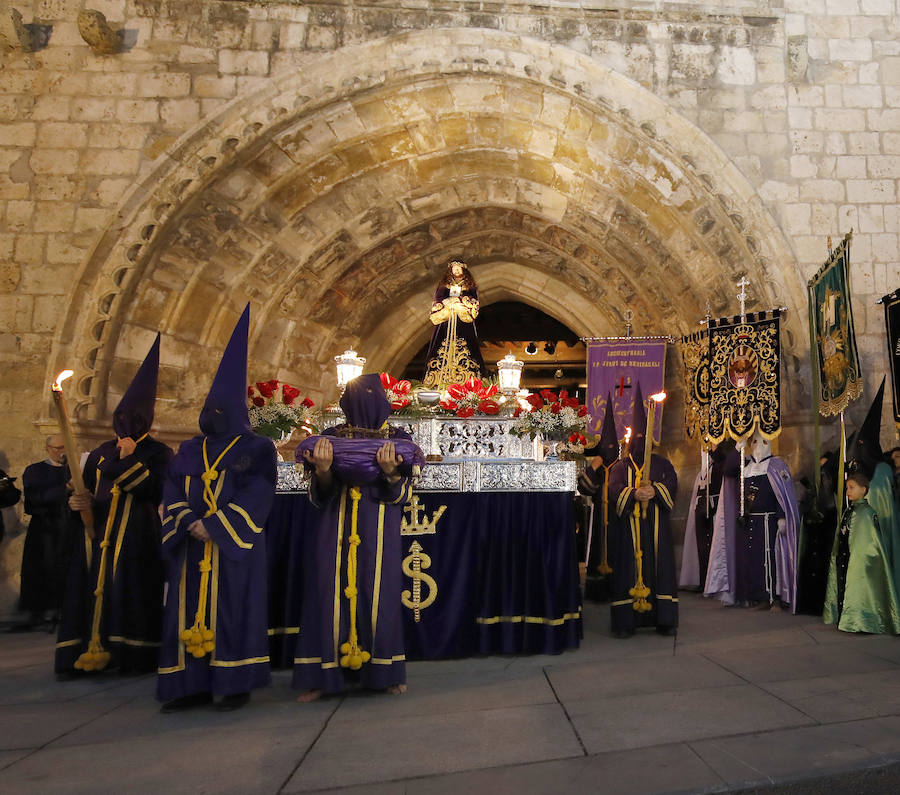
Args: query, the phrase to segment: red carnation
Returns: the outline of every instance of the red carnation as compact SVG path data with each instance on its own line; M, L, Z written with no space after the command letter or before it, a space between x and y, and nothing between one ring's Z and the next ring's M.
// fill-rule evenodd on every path
M457 416L463 418L467 418L473 416L476 410L470 406L466 406L457 410Z
M585 406L581 406L578 411L577 414L578 417L582 417L587 415L588 413L588 408Z
M534 394L529 394L526 399L532 406L534 410L538 410L544 406L544 402L540 395Z
M253 397L252 400L253 404L258 407L262 407L265 405L265 401L263 398L259 397Z
M513 415L514 418L519 417L523 410L521 406L517 406L514 410Z
M554 402L550 407L550 409L551 413L555 414L559 414L562 408L559 402Z
M481 401L478 406L479 411L485 414L493 415L498 413L500 408L499 404L495 400L487 399Z
M572 433L574 434L571 434L568 440L571 443L575 443L578 441L579 437L577 433Z
M314 406L315 405L313 401L307 397L305 397L302 402L301 404L303 407L310 408Z
M295 399L300 396L300 391L298 389L287 384L282 385L283 402L287 405L292 405Z
M254 395L254 390L252 386L248 386L247 390L248 398L252 398Z
M549 389L544 389L539 391L541 396L547 403L553 403L557 402L557 395Z

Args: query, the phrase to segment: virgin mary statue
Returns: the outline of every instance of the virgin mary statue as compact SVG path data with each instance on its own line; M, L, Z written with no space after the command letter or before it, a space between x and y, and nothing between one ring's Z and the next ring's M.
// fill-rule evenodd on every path
M445 276L436 288L430 315L434 328L426 360L426 372L423 382L426 387L441 389L452 383L462 383L470 377L481 375L484 371L484 363L481 355L474 321L479 311L477 288L473 277L465 263L453 260L448 266Z

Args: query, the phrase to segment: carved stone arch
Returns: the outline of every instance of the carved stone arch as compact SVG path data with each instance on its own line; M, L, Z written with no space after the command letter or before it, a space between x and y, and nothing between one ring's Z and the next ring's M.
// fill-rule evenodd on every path
M128 345L159 327L164 333L163 364L187 375L213 367L225 336L246 301L254 305L254 352L267 345L266 361L286 350L291 335L307 335L302 373L328 379L339 330L311 317L309 300L331 291L329 309L342 312L340 289L362 290L353 280L354 268L370 267L371 275L397 274L405 292L383 296L397 302L389 317L400 318L433 289L434 267L450 250L470 244L466 234L451 232L423 255L409 252L407 242L421 226L439 224L448 208L427 203L452 192L460 211L481 206L531 210L542 248L529 250L523 233L520 254L505 264L488 251L477 266L488 291L507 289L492 279L529 272L516 298L556 315L589 297L576 291L554 305L553 289L533 290L537 276L528 252L558 251L558 261L545 260L559 274L581 255L583 272L627 289L650 257L679 269L694 283L719 295L729 287L720 262L748 273L758 286L759 304L788 303L788 322L798 323L806 297L788 245L753 187L714 142L651 92L578 52L498 31L444 30L405 33L305 57L299 67L274 77L262 91L234 100L215 117L185 134L134 186L84 264L79 279L90 297L69 304L48 364L48 373L74 360L81 379L74 401L82 419L104 420L112 362L125 357ZM531 100L543 130L563 142L552 151L538 134L504 157L497 156L504 138L493 105ZM458 117L446 126L460 138L435 144L408 136L389 148L396 129L429 118L428 92L451 98ZM390 156L365 173L349 170L340 155L375 138ZM374 359L392 366L425 330L420 318L406 340L376 342ZM377 166L389 191L370 207L353 207L353 193ZM134 318L150 272L165 276L174 294ZM404 99L395 117L366 116L365 102L388 94ZM267 268L285 277L277 290L260 291L255 278ZM303 172L305 190L287 202L277 192ZM183 262L166 262L165 251L182 229ZM205 316L186 333L184 317L199 310ZM394 271L390 254L367 265L382 246L403 266ZM599 144L578 143L587 129L596 129ZM596 321L595 333L613 332L602 312ZM196 290L218 272L226 275L202 294ZM665 298L664 291L646 292L645 305ZM277 311L293 295L296 314ZM338 219L326 199L349 209ZM590 173L577 174L574 163L590 162ZM434 163L415 149L432 145ZM186 390L178 399L188 406L197 396ZM476 168L484 162L493 169L481 180ZM279 162L286 169L279 179L268 179ZM316 251L306 252L313 237L321 243ZM527 117L531 107L508 112ZM288 156L286 135L296 135Z

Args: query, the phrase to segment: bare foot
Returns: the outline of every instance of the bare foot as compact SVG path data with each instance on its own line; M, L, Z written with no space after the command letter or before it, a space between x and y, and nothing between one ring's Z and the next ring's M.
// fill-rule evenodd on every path
M386 688L386 692L391 695L399 695L403 694L407 692L407 684L396 684Z
M773 602L770 608L770 612L782 612L783 610L782 606L777 602Z
M300 703L310 703L319 699L322 695L324 691L315 689L303 692L296 700Z

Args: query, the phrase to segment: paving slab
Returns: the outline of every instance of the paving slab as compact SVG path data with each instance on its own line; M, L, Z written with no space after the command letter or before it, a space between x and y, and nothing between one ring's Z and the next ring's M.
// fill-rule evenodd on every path
M147 692L152 692L155 677L150 675L142 677L121 677L115 674L90 676L86 676L69 681L58 681L43 665L36 671L34 665L9 671L4 671L0 677L0 705L7 705L38 702L66 702L105 693L117 698L124 694L137 695Z
M650 793L669 793L713 791L723 787L724 781L687 745L675 744L646 749L522 765L496 767L484 770L412 779L381 784L326 790L339 795L456 795L463 793L502 795L558 795L562 792L602 793L606 795L646 795Z
M820 723L829 723L883 716L900 715L900 672L892 669L881 671L769 683L762 685L764 689L807 714Z
M338 722L329 724L286 786L284 792L288 793L387 781L418 776L442 774L512 764L582 756L584 752L562 710L556 703L443 715L428 714L381 720L377 724Z
M741 737L725 738L691 743L691 748L731 787L754 785L809 777L890 762L900 757L900 739L896 725L890 727L881 718L766 732ZM885 738L884 732L893 728L893 737Z
M773 696L750 684L650 693L566 702L570 717L588 753L594 754L619 749L644 747L725 735L767 730L813 723L812 719Z
M0 708L0 720L4 729L0 734L0 750L13 750L38 748L79 730L103 715L112 711L131 697L126 696L117 701L108 699L97 700L85 699L61 704L57 702L9 705Z
M158 735L107 743L99 747L72 746L46 748L3 769L2 786L6 792L100 793L241 793L277 793L316 736L317 731L272 732L269 728L250 728L238 721L229 729L199 726L192 731L173 731Z
M546 669L554 690L559 699L565 703L581 700L595 699L605 696L621 696L654 692L745 684L744 680L708 659L699 655L679 654L676 659L663 662L654 658L640 658L632 660L626 667L619 662L591 663L562 666L551 666Z
M446 714L539 704L556 704L557 699L542 669L526 668L514 671L504 670L478 674L470 672L429 675L414 672L407 677L408 691L402 698L381 693L356 691L349 693L331 723L354 722L364 719L377 724L384 719L432 714Z
M855 644L836 644L831 646L811 645L770 648L751 648L727 652L710 652L707 656L748 681L761 683L844 673L851 671L861 673L895 668L900 674L900 668L889 660L866 653Z

